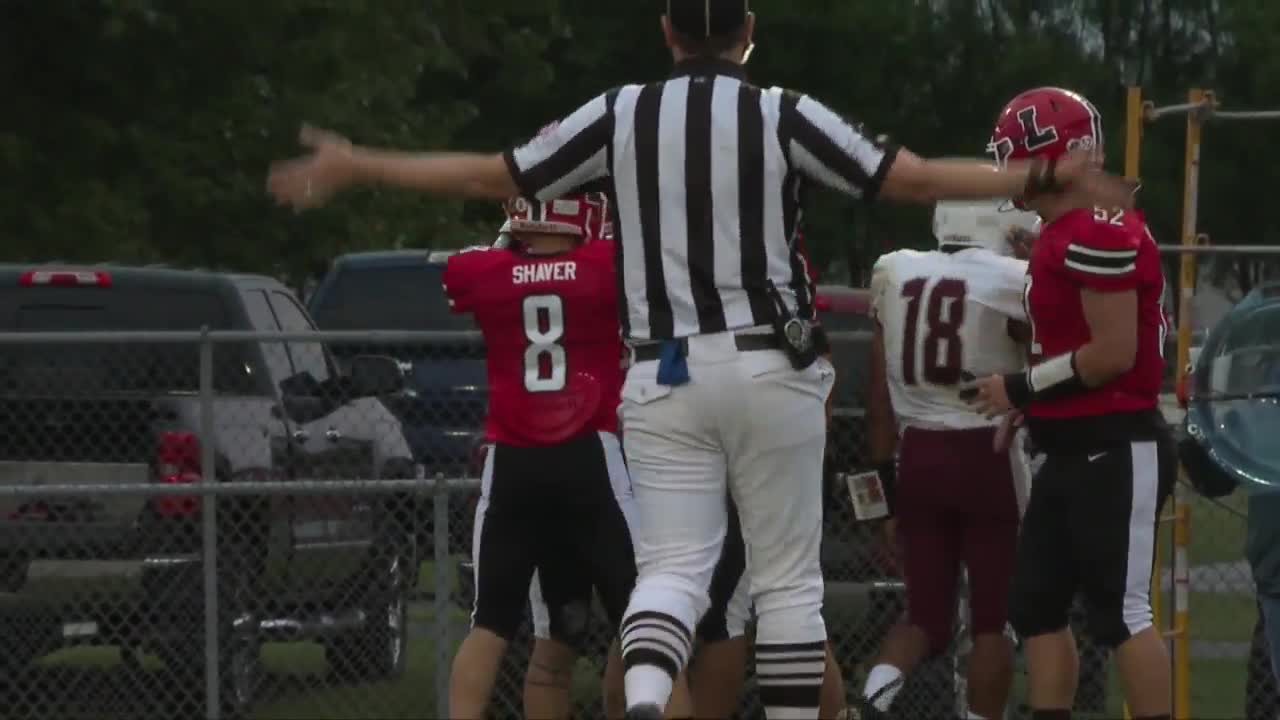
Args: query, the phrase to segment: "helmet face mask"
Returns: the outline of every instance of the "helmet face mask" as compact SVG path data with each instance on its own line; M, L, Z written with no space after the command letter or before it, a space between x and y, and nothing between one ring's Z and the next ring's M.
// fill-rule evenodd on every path
M504 206L507 218L499 233L500 237L513 235L518 236L523 233L566 236L574 238L581 243L602 239L607 236L610 225L607 221L608 207L607 197L601 193L585 193L555 199L546 203L519 197L507 201Z

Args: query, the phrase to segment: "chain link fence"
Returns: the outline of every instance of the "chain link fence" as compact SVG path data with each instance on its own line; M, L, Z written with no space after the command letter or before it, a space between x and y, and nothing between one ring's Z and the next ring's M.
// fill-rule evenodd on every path
M444 717L452 656L467 631L471 598L470 543L482 453L483 387L441 381L464 363L484 363L474 333L6 333L0 340L0 718L407 718ZM857 522L840 474L867 468L860 396L865 383L866 334L842 333L835 338L841 386L829 441L823 560L827 581L826 620L850 698L857 694L886 632L905 610L895 551L880 522ZM1255 616L1247 572L1238 561L1242 531L1237 508L1192 500L1197 530L1191 549L1193 662L1197 716L1239 717L1256 673L1249 654ZM963 707L965 639L961 621L953 649L916 672L894 707L895 718L951 718ZM598 612L572 688L576 716L602 717L600 681L610 637ZM1081 632L1082 675L1078 709L1116 717L1123 699L1104 658ZM522 682L531 644L528 621L502 664L491 716L522 716ZM749 680L740 716L763 717ZM1026 717L1020 670L1009 717Z
M1271 672L1251 570L1244 557L1248 496L1244 489L1217 501L1199 496L1183 478L1173 507L1167 507L1160 551L1163 627L1169 628L1174 651L1175 682L1193 717L1230 717L1251 720L1274 720L1280 713L1280 701ZM1262 246L1244 247L1217 247L1203 244L1208 238L1199 238L1192 264L1195 283L1188 303L1169 303L1180 323L1189 326L1189 360L1193 365L1208 334L1252 288L1279 277L1278 248ZM1181 247L1167 247L1166 251L1166 278L1178 277ZM1165 415L1180 426L1184 414L1171 403ZM1166 390L1172 394L1176 353L1168 352L1170 381ZM1179 602L1175 589L1179 578L1185 579L1185 602ZM1186 628L1185 636L1177 633L1180 624ZM1177 334L1169 339L1176 348ZM1178 523L1185 529L1179 537Z

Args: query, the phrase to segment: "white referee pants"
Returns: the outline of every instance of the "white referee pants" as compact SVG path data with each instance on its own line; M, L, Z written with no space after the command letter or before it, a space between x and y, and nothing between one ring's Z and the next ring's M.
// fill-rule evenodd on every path
M796 371L781 350L737 351L732 332L688 338L689 383L674 388L656 383L658 361L638 362L629 370L622 393L624 447L636 502L635 542L639 577L628 614L655 610L674 617L690 630L709 607L708 589L726 532L725 482L737 505L748 550L749 585L757 616L757 643L782 644L821 642L827 637L821 614L823 587L820 561L825 434L825 403L834 382L834 369L824 358L802 371Z

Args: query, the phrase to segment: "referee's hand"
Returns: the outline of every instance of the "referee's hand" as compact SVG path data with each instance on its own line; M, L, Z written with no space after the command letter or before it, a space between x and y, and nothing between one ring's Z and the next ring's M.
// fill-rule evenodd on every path
M345 137L333 132L304 125L299 134L299 143L313 151L307 155L273 164L268 176L268 189L279 205L289 206L299 211L321 206L335 194L352 183L352 145Z
M1054 172L1057 181L1093 204L1101 207L1125 209L1131 209L1134 205L1138 182L1103 172L1098 156L1092 151L1076 150L1068 153L1060 158Z

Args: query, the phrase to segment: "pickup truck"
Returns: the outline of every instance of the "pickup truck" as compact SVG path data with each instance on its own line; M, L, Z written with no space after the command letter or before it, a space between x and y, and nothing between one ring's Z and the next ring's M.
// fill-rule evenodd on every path
M202 443L211 442L217 483L412 479L416 469L399 421L378 399L402 386L401 370L391 358L369 355L350 358L346 374L339 374L326 346L314 341L218 343L213 347L211 429L202 424L197 345L155 342L53 344L23 341L0 348L0 485L180 485L202 481ZM224 718L246 717L254 698L262 642L319 640L338 675L352 681L385 678L403 672L407 645L407 602L420 562L418 516L408 494L316 492L222 496L217 502L217 587L221 713ZM91 495L75 496L0 495L0 687L19 691L0 703L23 702L21 676L34 659L68 644L118 645L128 660L140 651L160 656L177 679L167 693L183 695L185 704L174 716L193 716L204 703L204 591L201 545L202 500L186 496ZM291 290L267 277L152 268L0 266L0 332L238 330L306 332L315 328Z

